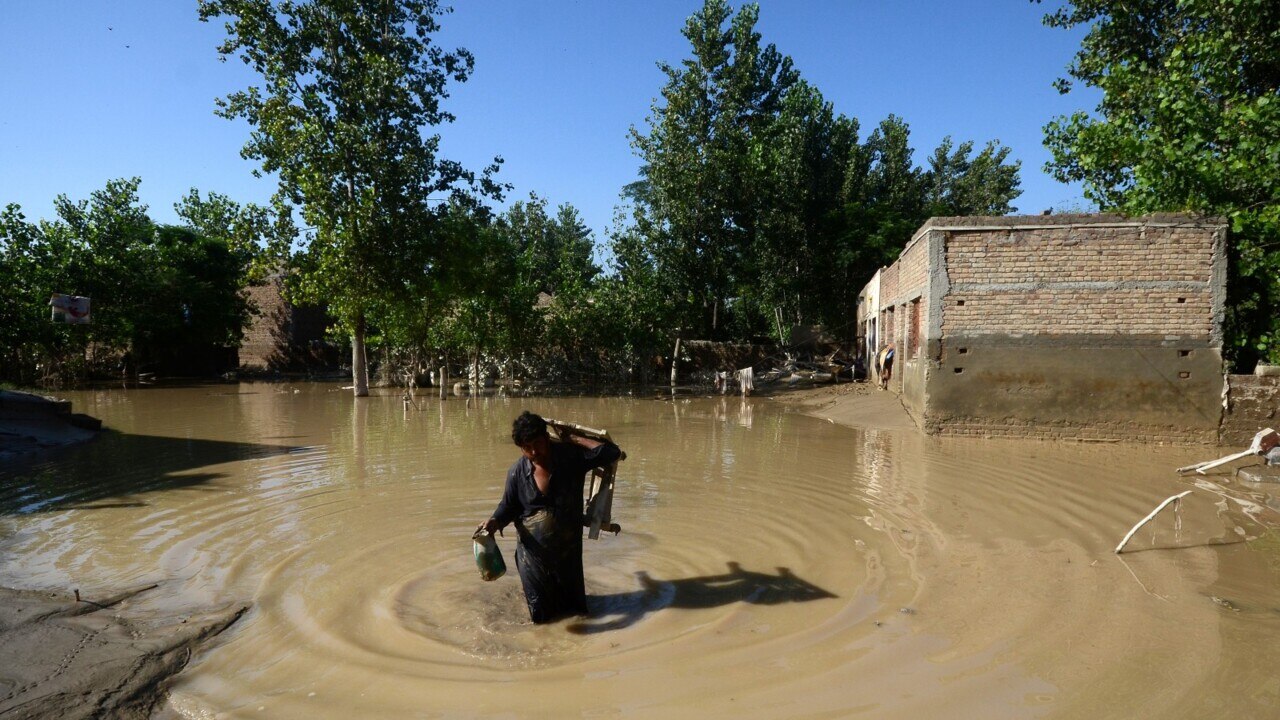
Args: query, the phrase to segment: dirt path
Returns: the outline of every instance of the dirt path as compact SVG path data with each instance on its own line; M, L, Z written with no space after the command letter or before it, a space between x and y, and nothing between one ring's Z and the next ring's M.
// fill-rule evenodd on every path
M867 428L913 430L916 426L894 393L879 390L867 382L834 384L793 389L771 389L761 395L803 413L845 426Z

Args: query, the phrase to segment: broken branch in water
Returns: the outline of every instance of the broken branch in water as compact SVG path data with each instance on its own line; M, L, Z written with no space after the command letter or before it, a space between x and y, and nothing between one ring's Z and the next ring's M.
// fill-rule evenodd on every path
M1171 503L1178 501L1183 497L1193 492L1189 490L1167 498L1148 515L1134 526L1125 536L1115 549L1115 554L1120 554L1122 550L1135 533L1144 525L1150 521L1163 509Z
M1267 428L1255 434L1248 449L1211 461L1207 461L1179 468L1175 471L1181 474L1187 472L1194 471L1202 475L1208 470L1245 458L1251 455L1264 455L1272 448L1280 446L1280 434L1273 429Z

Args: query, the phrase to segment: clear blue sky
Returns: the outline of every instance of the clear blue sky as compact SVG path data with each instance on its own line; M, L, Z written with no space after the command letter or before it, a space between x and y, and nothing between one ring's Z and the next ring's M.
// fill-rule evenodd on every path
M248 85L255 79L240 62L219 63L215 49L223 33L220 23L199 23L194 0L5 0L0 5L0 99L0 204L20 203L29 218L50 217L57 193L79 199L116 177L141 176L143 197L156 221L175 222L172 206L190 187L221 192L241 201L266 202L275 182L252 177L253 164L238 157L249 127L214 116L214 98ZM576 205L601 242L622 186L635 179L638 163L628 143L628 127L641 125L664 80L655 61L677 62L689 53L679 30L699 0L457 0L440 40L471 49L477 61L471 81L455 87L447 105L459 119L441 129L445 154L478 169L496 154L506 159L501 176L514 185L509 201L535 191L552 202ZM1097 96L1079 91L1060 97L1051 87L1078 46L1080 35L1041 26L1045 6L1021 0L761 0L760 30L841 113L859 118L865 133L891 112L908 120L919 160L947 134L981 143L998 137L1022 162L1023 195L1014 203L1022 214L1082 203L1079 188L1059 184L1043 172L1042 126L1053 116L1094 106Z

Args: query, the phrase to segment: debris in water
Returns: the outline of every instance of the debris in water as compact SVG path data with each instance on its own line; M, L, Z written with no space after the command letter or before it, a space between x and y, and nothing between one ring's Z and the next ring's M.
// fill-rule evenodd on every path
M1181 498L1193 492L1189 490L1167 498L1161 503L1149 514L1135 525L1125 536L1113 552L1119 555L1127 543L1140 528L1152 519L1163 509L1171 503L1180 503Z
M1272 449L1280 446L1280 433L1273 429L1267 428L1258 432L1251 441L1249 449L1211 461L1207 461L1183 467L1177 469L1178 473L1193 471L1203 475L1205 471L1253 455L1265 456Z
M1215 596L1210 596L1211 600L1218 605L1233 612L1240 612L1240 609L1229 600Z

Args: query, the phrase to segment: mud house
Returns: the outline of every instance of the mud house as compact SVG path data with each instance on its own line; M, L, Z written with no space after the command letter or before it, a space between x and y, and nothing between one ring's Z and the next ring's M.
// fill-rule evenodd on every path
M897 361L891 385L918 424L929 433L1215 442L1223 412L1222 325L1226 283L1225 225L1218 220L1176 214L1129 218L1112 215L933 218L918 230L894 264L881 270L863 291L860 312L874 300L878 306L862 320L867 344L897 343Z

